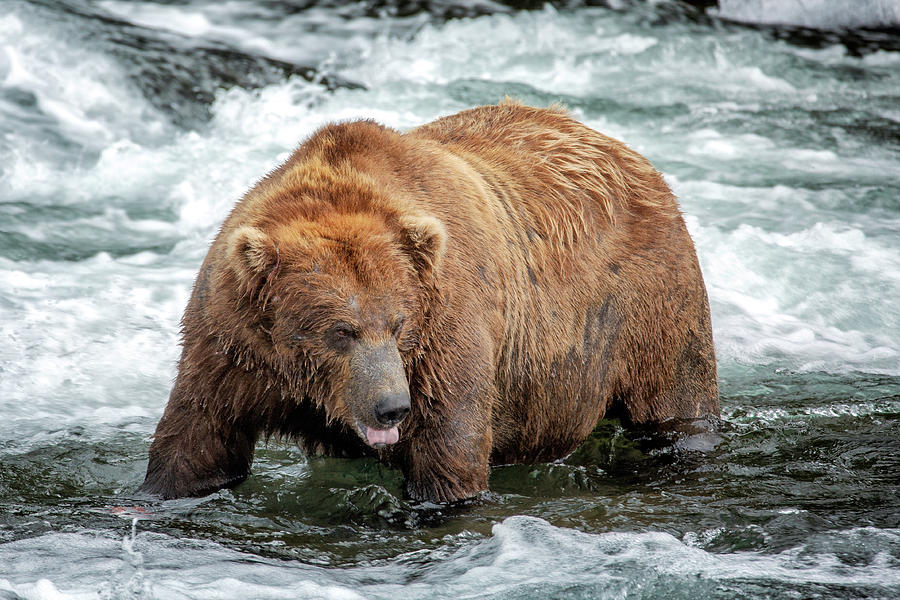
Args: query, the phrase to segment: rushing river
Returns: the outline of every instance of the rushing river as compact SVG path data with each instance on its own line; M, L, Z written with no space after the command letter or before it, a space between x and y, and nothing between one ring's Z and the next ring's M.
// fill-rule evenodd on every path
M620 0L607 7L515 9L498 2L308 2L185 0L1 0L0 5L0 599L16 598L497 598L897 598L900 587L900 36L890 32L892 2L837 2L858 17L870 6L877 30L824 32L799 26L828 27L772 12L772 2L723 3L721 8ZM469 505L447 508L411 505L403 496L399 474L373 461L310 459L290 445L260 446L251 478L240 487L198 499L142 504L131 495L143 478L150 436L165 405L179 351L179 321L195 274L221 221L241 194L321 123L365 116L402 129L507 95L541 106L562 101L578 119L631 145L664 172L682 204L710 292L725 424L719 434L669 439L602 421L589 442L563 462L493 469L490 495ZM798 27L747 24L789 22Z

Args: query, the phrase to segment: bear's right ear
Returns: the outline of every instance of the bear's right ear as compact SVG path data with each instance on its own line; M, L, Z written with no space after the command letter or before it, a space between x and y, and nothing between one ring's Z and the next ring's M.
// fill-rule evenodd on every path
M268 235L260 229L249 226L240 226L228 237L227 258L239 281L250 289L258 288L271 273L277 269L280 259L278 250L274 243Z
M447 239L447 233L443 223L434 217L423 215L405 215L399 219L405 235L405 244L417 267L422 275L432 275L436 273L439 267L445 251Z

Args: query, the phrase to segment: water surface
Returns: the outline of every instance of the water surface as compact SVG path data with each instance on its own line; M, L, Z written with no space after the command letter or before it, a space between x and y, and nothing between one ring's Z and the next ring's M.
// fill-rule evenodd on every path
M616 2L615 7L513 9L510 3L359 4L282 2L6 0L0 23L0 598L847 598L900 596L900 134L900 54L896 38L883 31L836 32L735 24L733 14L670 3ZM178 355L178 323L198 266L227 211L246 189L322 123L365 116L402 129L479 104L496 102L508 94L539 106L561 101L585 124L629 143L663 171L679 198L709 287L725 426L719 434L677 438L627 431L605 420L580 450L559 464L494 468L489 496L453 509L409 504L398 473L369 460L308 459L297 449L277 444L261 447L248 482L204 498L139 505L130 495L143 479L150 436L164 407Z

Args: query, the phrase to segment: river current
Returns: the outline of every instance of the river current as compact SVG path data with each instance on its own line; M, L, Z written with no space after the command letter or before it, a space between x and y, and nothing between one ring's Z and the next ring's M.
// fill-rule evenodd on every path
M2 0L0 11L0 598L390 598L900 598L900 35L900 8L892 2L834 2L811 18L800 2L612 2L594 7L507 2L306 2L183 0ZM494 468L490 493L475 503L448 508L412 504L403 496L400 475L374 461L307 458L298 449L273 442L259 447L252 475L243 485L198 499L142 504L132 496L143 477L150 437L165 405L179 351L179 321L197 270L224 216L242 193L322 123L364 116L403 129L508 95L538 106L561 102L581 121L632 146L660 168L679 197L709 289L725 425L717 434L669 438L603 421L578 452L554 464Z

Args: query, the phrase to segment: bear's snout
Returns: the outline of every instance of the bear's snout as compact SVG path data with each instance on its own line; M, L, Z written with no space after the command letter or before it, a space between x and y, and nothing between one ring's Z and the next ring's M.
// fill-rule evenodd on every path
M351 414L355 420L357 429L365 441L371 446L378 447L395 443L399 438L398 424L403 421L410 411L410 397L408 383L404 365L395 341L390 339L378 344L360 343L354 351L350 361L350 381L348 402Z
M409 412L410 408L410 398L408 392L404 391L397 393L393 393L385 395L375 403L374 409L375 419L379 424L387 426L392 426L401 422Z

